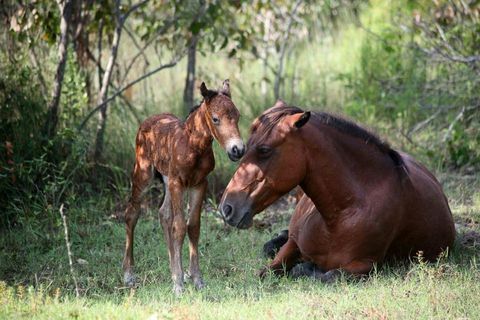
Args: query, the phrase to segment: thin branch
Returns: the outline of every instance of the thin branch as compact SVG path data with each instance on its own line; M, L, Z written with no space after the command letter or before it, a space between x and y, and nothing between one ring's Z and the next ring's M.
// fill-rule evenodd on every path
M132 104L130 102L124 95L120 95L120 97L129 109L135 118L138 123L140 124L141 120ZM103 73L104 71L102 67L90 50L87 47L87 56L97 67L99 74ZM109 85L113 90L118 91L120 90L117 86L110 82Z
M131 6L126 13L122 16L121 21L122 19L122 23L127 19L130 14L136 10L141 6L142 6L148 2L150 1L148 0L142 0L144 1L139 1L139 2Z
M284 59L287 47L288 40L290 36L291 26L292 28L294 21L295 23L294 17L298 8L303 1L299 0L295 3L295 4L290 15L290 19L287 26L284 37L280 53L278 71L275 79L274 86L274 93L275 99L279 99L280 83L283 71L284 63Z
M76 295L77 298L80 297L80 291L75 273L73 265L73 261L70 242L69 240L69 236L67 223L66 216L63 211L64 207L64 204L62 203L59 210L60 214L62 218L65 236L65 240L66 244L68 257L69 261L70 271L74 282Z
M449 138L453 130L454 126L463 116L466 108L464 106L455 118L450 124L447 131L444 136L442 140L442 142L446 142Z
M156 41L158 37L162 35L175 23L176 19L172 19L172 20L166 22L164 26L158 31L156 36L147 41L144 46L140 48L138 52L130 59L130 62L125 71L123 79L122 78L121 83L123 83L126 79L131 69L135 63L137 59L141 56L145 56L145 53L144 53L149 46Z
M120 95L126 90L136 84L158 72L164 69L173 67L178 63L179 59L178 57L171 62L167 64L162 65L131 82L124 86L111 96L91 110L90 112L82 122L77 130L81 131L90 118L105 105Z
M416 124L408 131L406 136L409 138L410 138L412 134L418 131L419 131L425 127L439 115L445 110L442 109L438 109L436 112L426 119Z

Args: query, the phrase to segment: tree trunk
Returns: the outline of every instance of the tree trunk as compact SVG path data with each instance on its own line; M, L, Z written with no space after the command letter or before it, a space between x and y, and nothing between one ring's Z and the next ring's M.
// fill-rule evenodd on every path
M285 31L283 42L281 46L278 67L274 83L274 96L275 100L278 100L280 96L280 89L283 76L283 72L285 56L288 47L288 43L292 26L295 20L294 19L297 10L302 2L301 0L298 0L295 4L290 14L289 20L287 24L286 33Z
M102 156L104 143L104 136L107 118L107 104L105 102L107 97L109 84L117 56L120 39L123 23L120 13L120 1L116 0L115 5L116 26L112 43L110 58L103 74L102 82L97 101L97 105L103 104L100 109L99 118L99 122L97 127L96 138L94 153L94 161L98 162Z
M129 15L149 1L147 0L142 0L133 5L122 16L120 12L120 0L116 0L114 10L115 10L116 24L115 30L113 38L110 57L103 75L102 82L97 101L97 105L101 106L99 116L99 122L97 128L96 139L94 153L94 161L98 163L103 153L105 129L106 128L108 100L107 97L110 81L117 56L122 30L125 22Z
M68 50L68 33L72 12L72 0L65 0L62 5L60 1L58 2L61 14L60 31L60 38L58 52L59 61L58 63L54 81L51 100L48 106L47 117L46 122L44 127L46 136L49 139L53 138L56 132L58 121L58 112L65 69L67 60Z
M190 43L188 48L187 73L184 91L183 98L184 105L184 109L187 115L194 103L194 88L195 82L196 60L196 49L198 40L198 36L193 36Z

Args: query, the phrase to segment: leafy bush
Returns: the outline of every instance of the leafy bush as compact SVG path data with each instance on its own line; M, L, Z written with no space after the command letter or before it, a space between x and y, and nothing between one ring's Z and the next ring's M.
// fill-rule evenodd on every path
M381 125L383 129L397 131L398 142L405 144L416 153L422 154L440 166L455 167L480 164L480 140L479 129L480 109L479 101L480 83L478 75L480 60L475 54L479 52L479 39L480 22L469 15L469 11L452 0L408 11L397 15L393 14L398 8L390 8L393 18L389 25L369 34L362 46L360 62L355 71L343 75L344 82L351 90L352 98L346 107L346 112L356 118L371 124ZM451 8L452 20L444 21L445 8ZM413 11L414 19L410 19Z

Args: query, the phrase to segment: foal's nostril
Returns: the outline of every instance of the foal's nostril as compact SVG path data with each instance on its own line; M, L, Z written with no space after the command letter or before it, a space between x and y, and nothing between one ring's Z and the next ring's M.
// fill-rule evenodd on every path
M244 147L240 148L236 145L232 147L232 154L239 158L241 158L243 156L245 149Z
M245 147L243 145L241 149L239 149L239 157L242 157L244 155L245 151Z
M227 204L225 204L222 209L223 214L226 219L228 219L231 215L233 213L233 209L231 205Z

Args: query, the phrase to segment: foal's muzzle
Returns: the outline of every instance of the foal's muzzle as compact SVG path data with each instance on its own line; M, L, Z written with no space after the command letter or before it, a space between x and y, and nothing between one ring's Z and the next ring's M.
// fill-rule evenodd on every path
M237 161L241 159L245 153L245 146L242 140L238 139L232 139L232 141L229 141L226 148L228 156L229 156L230 160L235 161Z

